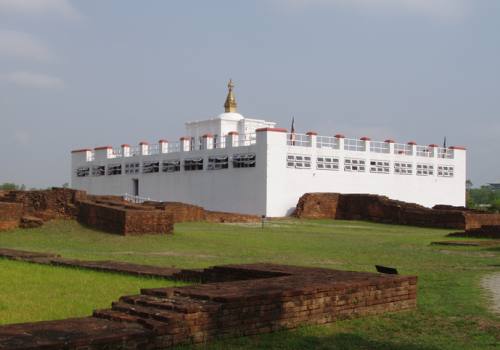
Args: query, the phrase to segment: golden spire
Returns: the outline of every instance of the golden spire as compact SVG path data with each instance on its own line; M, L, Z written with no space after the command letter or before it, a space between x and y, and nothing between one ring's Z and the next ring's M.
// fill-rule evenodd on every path
M225 112L228 113L235 113L237 108L237 104L233 92L234 85L231 78L230 80L227 86L228 86L228 92L224 106L225 108Z

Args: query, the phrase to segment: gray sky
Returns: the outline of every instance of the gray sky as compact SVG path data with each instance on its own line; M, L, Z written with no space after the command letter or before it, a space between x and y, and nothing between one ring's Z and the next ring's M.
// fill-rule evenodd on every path
M77 148L139 143L143 139L154 143L161 138L176 139L182 135L185 121L209 118L222 112L228 78L234 78L240 113L275 121L288 129L291 117L295 116L297 132L315 130L322 135L370 136L374 139L392 138L402 142L414 140L421 144L442 143L445 135L449 145L463 145L469 149L469 176L476 185L500 179L500 0L233 0L221 1L41 0L0 0L0 182L13 182L40 187L70 182L70 151Z

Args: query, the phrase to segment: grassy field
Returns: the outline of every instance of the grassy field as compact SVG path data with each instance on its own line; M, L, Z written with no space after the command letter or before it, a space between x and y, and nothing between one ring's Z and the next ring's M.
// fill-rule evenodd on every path
M199 223L177 224L175 234L171 236L124 237L100 233L83 227L73 222L52 222L39 229L10 231L0 234L0 247L59 253L63 256L86 259L108 259L177 267L204 267L216 264L253 262L271 262L362 271L374 271L374 264L394 266L403 274L415 274L419 276L419 310L341 322L321 327L306 327L292 331L254 337L220 341L203 347L209 349L384 349L411 350L458 349L497 349L500 341L500 319L487 311L488 299L479 286L480 279L487 274L500 271L500 248L465 248L430 246L430 242L444 239L449 231L443 230L385 225L352 221L306 220L281 220L268 223L264 231L257 225L240 225ZM50 269L54 279L40 279L39 283L49 289L64 288L78 270L46 267L0 261L2 282L16 287L0 287L0 322L10 322L5 317L3 298L22 301L18 290L23 288L22 277L17 285L10 282L41 269ZM116 296L110 297L108 303L121 294L131 293L128 289L117 291L122 279L131 289L158 285L158 281L137 279L123 276L109 275L116 288ZM60 315L71 316L68 306L76 300L71 293L63 293L54 307L61 310ZM108 283L108 274L78 271L78 273L95 275L95 286ZM47 308L35 311L37 306L35 301L31 309L36 318L53 318ZM107 306L100 304L89 308ZM162 286L168 282L159 281Z
M0 259L0 324L18 323L29 321L37 321L59 319L75 316L89 316L95 308L109 308L111 302L126 294L137 294L142 287L158 287L168 285L181 285L174 282L148 278L138 278L122 275L67 268L53 267Z

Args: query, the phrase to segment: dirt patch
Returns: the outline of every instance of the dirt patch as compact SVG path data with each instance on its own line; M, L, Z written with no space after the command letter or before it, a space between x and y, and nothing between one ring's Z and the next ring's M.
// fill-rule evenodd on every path
M481 284L484 289L488 291L491 296L492 303L491 304L491 310L496 314L500 315L500 272L490 275L489 275L482 279Z

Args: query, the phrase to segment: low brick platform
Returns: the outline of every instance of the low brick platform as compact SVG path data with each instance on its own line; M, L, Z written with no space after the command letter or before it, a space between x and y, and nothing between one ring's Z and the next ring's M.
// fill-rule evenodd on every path
M487 225L500 225L500 214L495 214L472 210L462 207L457 207L438 205L431 209L416 204L393 200L385 196L366 194L315 193L306 193L299 199L293 216L306 219L327 219L354 220L364 220L382 223L442 228L461 229L467 230Z
M449 234L448 236L455 237L459 237L480 238L484 238L495 239L500 240L500 225L488 225L478 228L474 228L466 230L462 232L458 232Z
M383 275L373 273L355 272L266 264L218 266L203 270L193 270L192 274L207 283L183 287L144 289L140 295L125 296L113 303L111 309L95 311L93 317L5 326L0 327L0 349L83 349L87 350L134 349L162 349L179 344L206 342L216 338L252 335L294 328L301 325L325 324L337 320L416 308L417 278L413 276Z
M154 233L159 234L172 233L174 224L172 216L164 211L152 207L132 204L126 202L95 200L82 200L78 202L79 209L77 218L80 223L103 231L125 235L150 234Z

